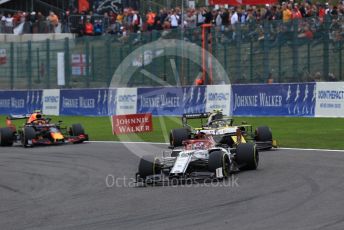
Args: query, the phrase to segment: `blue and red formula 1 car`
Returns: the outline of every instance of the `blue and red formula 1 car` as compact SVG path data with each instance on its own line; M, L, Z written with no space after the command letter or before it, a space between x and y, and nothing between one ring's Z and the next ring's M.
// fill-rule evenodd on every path
M51 118L44 118L40 111L36 111L31 114L27 115L8 116L6 120L6 127L0 128L0 146L12 146L16 142L21 143L23 147L32 147L36 145L50 145L68 143L81 143L88 140L88 136L85 132L81 124L73 124L70 128L62 127L62 120L57 123L51 123ZM25 124L21 127L17 129L12 120L24 119L26 120Z

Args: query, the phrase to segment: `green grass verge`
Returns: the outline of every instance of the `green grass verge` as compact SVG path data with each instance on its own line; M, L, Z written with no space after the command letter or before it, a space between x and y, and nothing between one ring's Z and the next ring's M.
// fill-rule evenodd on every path
M238 123L242 121L246 121L255 127L264 125L268 125L272 130L274 138L278 140L278 145L282 147L319 148L338 149L344 149L344 143L341 138L344 137L344 119L340 118L296 118L274 117L235 117L235 122ZM181 122L179 117L157 117L153 118L153 127L154 131L150 133L132 134L117 136L112 135L111 126L109 117L91 117L69 116L61 116L59 117L52 117L53 121L62 120L64 125L68 126L75 123L81 123L89 135L91 140L106 141L138 141L161 142L168 142L168 137L169 131L173 128L181 127ZM0 123L2 127L5 123L5 116L0 116ZM200 122L194 119L191 124L196 126ZM16 121L15 123L18 127L24 121Z

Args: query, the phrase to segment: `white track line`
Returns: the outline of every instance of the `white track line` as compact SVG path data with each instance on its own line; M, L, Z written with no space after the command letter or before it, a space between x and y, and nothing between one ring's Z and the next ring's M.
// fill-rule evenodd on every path
M130 142L112 141L89 141L87 142L94 143L107 143L124 144L145 144L162 145L167 145L170 143L154 142ZM335 152L344 152L344 150L340 150L324 149L320 149L302 148L287 148L281 147L276 149L289 150L293 150L310 151L318 151Z
M277 149L290 150L294 150L309 151L319 151L334 152L344 152L344 150L340 150L324 149L315 149L299 148L279 148Z

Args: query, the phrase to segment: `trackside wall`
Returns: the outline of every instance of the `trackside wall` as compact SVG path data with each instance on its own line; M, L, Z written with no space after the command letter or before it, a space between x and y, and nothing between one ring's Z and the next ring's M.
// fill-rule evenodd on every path
M102 89L65 89L31 90L18 90L0 91L0 114L25 114L41 108L45 114L54 115L105 116L115 114L153 113L153 115L176 116L186 113L198 113L211 111L215 109L222 109L225 114L237 116L281 116L314 117L344 117L344 82L329 83L325 82L314 83L266 84L220 85L176 87L134 88Z

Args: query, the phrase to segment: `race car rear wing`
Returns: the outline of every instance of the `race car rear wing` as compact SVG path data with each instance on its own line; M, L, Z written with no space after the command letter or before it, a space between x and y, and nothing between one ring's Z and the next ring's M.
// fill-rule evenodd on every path
M7 116L7 119L9 120L13 120L28 119L30 116L30 114L25 114L27 115L11 115Z
M203 121L204 117L206 119L209 117L210 113L206 112L204 113L191 113L183 114L182 117L182 123L183 127L190 127L187 122L187 120L192 119L201 119L201 123L203 126Z

